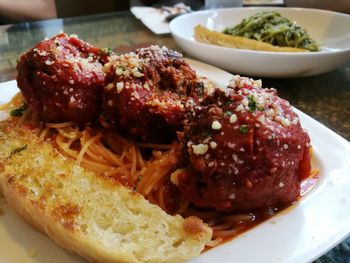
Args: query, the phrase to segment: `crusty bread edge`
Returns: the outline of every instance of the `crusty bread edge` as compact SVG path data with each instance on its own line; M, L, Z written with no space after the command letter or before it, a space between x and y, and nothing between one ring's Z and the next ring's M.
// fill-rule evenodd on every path
M232 48L243 49L255 50L260 51L285 52L306 52L307 50L299 48L289 47L280 47L252 39L224 34L223 33L210 30L198 24L194 29L194 36L196 41L209 44L226 47Z
M107 253L104 251L99 251L97 247L81 238L76 232L67 230L60 224L52 224L52 222L45 212L27 200L21 192L11 188L7 181L9 179L5 176L0 176L0 187L10 208L29 224L38 230L47 235L63 248L72 253L76 253L91 262L115 262L116 257L120 259L124 258L124 260L119 260L120 263L129 262L139 262L136 258L127 257L126 254L116 253L116 251L110 251Z

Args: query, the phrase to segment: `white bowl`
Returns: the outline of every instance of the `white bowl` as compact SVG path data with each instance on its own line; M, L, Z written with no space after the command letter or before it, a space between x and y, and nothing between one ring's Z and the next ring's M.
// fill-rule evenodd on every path
M350 61L350 16L345 14L322 10L312 9L276 7L253 7L249 8L245 7L194 12L174 19L170 24L170 30L177 44L189 55L232 72L251 76L264 77L301 77L315 75L330 71L345 64ZM222 47L196 42L193 36L195 26L200 24L212 30L221 31L225 28L240 23L243 18L246 18L260 11L266 11L268 10L275 10L292 21L295 21L306 29L309 33L321 46L321 52L304 52L300 53L280 52L273 52L246 50Z

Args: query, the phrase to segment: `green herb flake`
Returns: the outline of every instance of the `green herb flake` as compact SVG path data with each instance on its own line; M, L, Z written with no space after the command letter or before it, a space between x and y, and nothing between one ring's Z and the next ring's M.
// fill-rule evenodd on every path
M112 48L102 48L101 50L103 54L112 55L114 53Z
M27 105L25 104L22 105L22 106L18 108L11 111L10 114L12 116L18 117L22 116L24 111L27 109Z
M212 135L212 131L207 129L206 129L202 131L201 130L201 135L205 137L210 137Z
M228 110L228 112L227 110L224 114L224 117L227 117L232 115L233 113L233 112Z
M248 97L248 107L249 107L251 112L255 111L257 108L257 104L255 100L254 99L253 95L252 95Z
M247 134L249 130L248 126L246 125L241 125L239 129L242 134Z
M27 145L25 145L20 147L13 149L15 150L12 150L8 158L8 159L12 157L12 156L25 150L26 148L27 150Z
M228 100L224 102L223 105L226 106L233 104L232 103L232 101L230 100Z

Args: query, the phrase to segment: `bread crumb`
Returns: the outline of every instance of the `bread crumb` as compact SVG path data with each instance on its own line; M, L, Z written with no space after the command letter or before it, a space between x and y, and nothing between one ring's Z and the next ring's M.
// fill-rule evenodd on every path
M32 257L36 257L37 255L37 250L34 248L30 248L32 249L28 249L28 251L27 251L29 256Z

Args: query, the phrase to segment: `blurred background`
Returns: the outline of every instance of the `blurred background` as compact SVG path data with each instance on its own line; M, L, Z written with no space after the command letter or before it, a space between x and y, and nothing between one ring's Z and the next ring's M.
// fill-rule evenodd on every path
M131 6L148 5L154 5L158 6L165 5L171 6L182 1L185 5L189 5L194 11L209 6L209 2L214 2L218 5L225 2L225 4L236 1L234 0L160 0L105 0L101 1L89 0L77 0L73 1L63 0L31 0L30 2L26 0L0 0L0 24L11 24L15 23L55 18L61 18L72 17L114 12L119 11L129 10ZM318 8L341 12L350 13L350 0L243 0L243 5L270 5L279 4L291 7L299 7Z
M62 0L56 0L57 16L60 18L86 15L104 13L117 11L128 10L130 6L130 1L126 0L104 0L100 1L92 0L76 0L72 1Z

